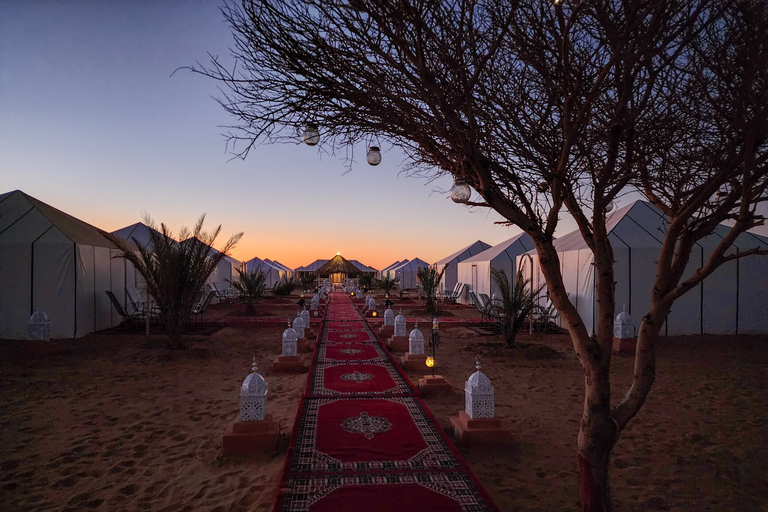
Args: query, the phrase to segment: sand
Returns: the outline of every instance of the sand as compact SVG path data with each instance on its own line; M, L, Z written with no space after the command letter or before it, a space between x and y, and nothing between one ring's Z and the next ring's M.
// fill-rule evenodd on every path
M190 335L192 350L168 354L161 335L95 333L78 340L43 342L0 342L0 510L221 510L270 510L306 375L288 376L271 373L271 360L279 354L282 325L263 321L295 315L294 299L268 300L258 306L260 323L249 322L238 305L213 306L205 321L236 319L244 322L216 330L215 324ZM648 401L617 442L611 473L617 510L732 511L768 510L768 354L766 337L704 337L669 338L660 345L657 381ZM437 367L454 386L453 394L424 398L442 427L449 430L450 418L463 408L463 382L473 371L477 353L496 389L496 414L511 422L517 445L504 451L459 448L501 510L578 510L578 480L575 449L583 392L583 374L565 334L521 335L518 341L527 348L507 349L499 336L482 336L465 327L442 328ZM221 434L237 414L239 385L249 372L253 354L270 386L268 409L279 421L284 436L277 451L248 459L221 458ZM614 400L624 393L631 377L632 357L619 355L613 360ZM453 308L452 316L474 316L474 308ZM405 312L409 318L419 316L418 303L411 303ZM407 372L414 381L426 372Z

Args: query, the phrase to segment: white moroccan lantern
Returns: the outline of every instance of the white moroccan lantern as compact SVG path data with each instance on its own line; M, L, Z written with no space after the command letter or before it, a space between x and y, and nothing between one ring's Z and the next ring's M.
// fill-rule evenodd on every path
M300 315L303 322L304 326L305 329L310 327L310 314L308 310L306 310L306 306L301 312Z
M396 318L395 316L394 323L394 336L402 336L402 337L406 336L406 320L402 313L401 309L399 313Z
M316 293L312 298L310 302L310 310L315 311L317 311L319 307L319 297Z
M297 356L297 343L298 337L297 333L291 326L289 321L288 327L284 332L282 338L282 356L286 357Z
M303 142L309 146L314 146L318 144L320 140L320 136L317 124L312 123L308 123L305 127L303 135Z
M634 325L633 320L629 314L625 312L625 307L623 307L621 312L616 316L614 324L614 338L629 339L634 338L635 335L634 330Z
M240 398L240 421L264 421L266 412L266 398L268 390L266 380L258 373L255 358L253 358L252 373L245 378L241 387Z
M28 322L28 339L33 340L41 340L48 341L50 338L50 323L48 315L44 312L37 309L31 316Z
M394 326L395 321L394 314L390 307L385 310L384 317L384 326Z
M367 153L367 161L371 166L375 166L380 163L382 158L380 148L376 146L371 146Z
M454 183L450 191L450 196L453 201L457 203L467 203L471 196L471 189L464 179L460 178L455 178Z
M424 355L424 336L418 328L418 324L416 324L414 330L412 330L409 336L409 353L415 355Z
M484 418L493 418L495 413L494 396L494 390L488 377L480 371L479 355L476 360L476 367L477 371L469 377L465 384L465 411L468 416L473 419Z
M298 339L305 338L305 332L304 334L305 327L304 322L300 315L300 311L296 317L293 321L293 329L296 333Z

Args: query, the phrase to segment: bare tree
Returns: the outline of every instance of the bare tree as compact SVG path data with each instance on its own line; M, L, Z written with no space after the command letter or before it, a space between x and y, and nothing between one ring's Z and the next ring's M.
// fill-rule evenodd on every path
M728 260L759 252L756 248L733 252L732 243L740 233L763 222L754 207L766 199L766 164L768 23L765 4L756 0L575 0L319 1L244 1L241 6L229 5L222 10L234 30L236 67L227 69L216 59L192 69L223 83L222 106L241 121L229 135L243 159L258 140L295 140L305 123L317 123L328 150L381 137L411 157L406 170L417 175L449 174L466 180L481 197L471 205L492 208L532 237L551 298L565 322L585 373L584 409L577 442L581 482L581 510L612 510L607 467L618 436L645 401L655 377L655 345L662 324L674 301ZM669 218L650 307L640 326L633 383L626 396L612 403L609 379L615 303L612 247L607 235L606 212L620 193L637 189ZM569 212L594 256L598 310L595 337L591 336L565 290L553 238L562 211ZM705 265L691 275L683 274L693 245L727 219L733 224Z

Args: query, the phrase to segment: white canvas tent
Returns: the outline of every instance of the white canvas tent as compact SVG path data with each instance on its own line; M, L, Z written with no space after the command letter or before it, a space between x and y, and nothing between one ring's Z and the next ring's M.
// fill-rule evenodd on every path
M490 248L490 245L478 239L477 241L442 259L437 261L435 264L437 272L441 272L446 265L448 266L439 285L439 291L449 290L453 290L458 280L458 263L468 258L476 255Z
M273 288L276 283L280 280L281 276L285 271L274 266L270 263L267 262L270 260L263 260L257 257L255 257L245 263L246 267L248 273L253 273L258 270L264 273L266 286L268 288Z
M399 279L398 286L401 289L416 289L418 285L417 274L417 268L425 268L430 266L428 263L418 258L414 258L413 260L406 260L406 263L400 265L389 271L389 275Z
M397 268L399 266L404 264L408 262L408 259L403 260L399 260L389 265L378 272L378 279L390 278L394 278L394 273L390 274L390 272Z
M491 269L503 270L509 279L513 280L518 268L516 262L517 256L533 249L533 242L527 234L522 233L475 255L465 259L457 264L457 277L458 281L469 285L471 290L478 294L484 293L490 296L498 292L498 288L491 274ZM459 302L468 303L468 296L459 297Z
M768 286L768 256L750 256L724 264L710 276L676 301L661 331L665 335L768 333L768 296L765 292ZM656 277L656 264L667 223L662 214L647 202L638 201L612 213L607 220L608 235L613 247L616 288L616 304L619 311L624 307L633 318L637 329L642 317L650 307L651 288ZM592 253L576 230L562 237L555 242L569 299L577 308L589 332L593 334L596 322L595 278ZM703 239L695 246L683 280L701 267L728 228L722 225L711 235ZM748 233L738 236L735 245L739 251L756 247L768 249L768 239ZM544 284L536 254L532 250L535 284ZM521 258L520 264L528 265L527 258Z
M264 261L279 269L283 273L280 275L286 275L290 279L294 278L293 277L294 270L287 266L281 263L276 260L265 259Z
M0 304L0 339L23 339L27 337L27 321L35 310L45 311L51 321L51 338L78 338L95 331L118 325L122 320L113 307L105 291L112 291L120 302L125 300L126 268L132 269L132 265L122 258L113 258L120 253L102 234L101 230L69 215L18 190L0 195Z

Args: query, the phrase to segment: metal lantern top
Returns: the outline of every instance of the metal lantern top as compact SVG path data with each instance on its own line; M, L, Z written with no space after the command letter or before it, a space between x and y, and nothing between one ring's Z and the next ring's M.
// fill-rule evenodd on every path
M299 312L296 317L293 321L293 327L295 331L297 327L304 328L305 326L304 321L301 315L301 312Z
M418 324L415 324L415 327L411 332L409 336L409 341L414 342L422 342L422 344L424 340L424 336L418 328Z
M471 196L471 189L464 179L460 178L456 178L452 187L450 190L450 196L453 201L457 203L467 203Z
M307 310L305 306L304 309L300 312L300 316L302 319L304 324L304 328L309 327L310 319L310 314L308 310Z
M253 396L262 397L267 395L268 389L267 384L263 376L257 373L257 365L254 356L252 367L252 373L247 376L243 382L240 394L241 397Z
M614 337L619 338L634 338L634 323L631 317L625 310L625 305L622 310L616 317L614 323Z
M494 391L489 378L480 371L481 366L478 357L476 360L476 372L471 375L465 384L465 392L470 393L473 395L493 395Z
M292 328L290 323L289 321L289 325L287 329L283 332L282 339L283 342L295 342L298 340L298 336L296 331Z
M394 314L390 307L384 311L384 325L386 326L390 325L394 325Z
M376 146L371 146L368 151L366 157L367 161L370 165L374 166L378 165L381 161L382 157L381 155L380 148Z
M42 324L49 323L49 317L44 311L36 310L30 317L28 323L33 324Z
M307 123L304 129L303 138L304 143L309 146L314 146L318 144L320 140L320 136L317 124L311 123Z

